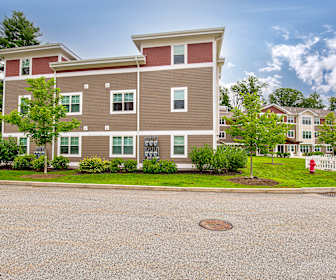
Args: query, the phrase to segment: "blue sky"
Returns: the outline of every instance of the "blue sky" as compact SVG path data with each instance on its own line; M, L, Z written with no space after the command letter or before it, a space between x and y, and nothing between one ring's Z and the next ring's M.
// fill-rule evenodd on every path
M0 8L0 17L9 16L12 10L20 10L42 30L42 42L62 42L84 58L119 56L137 53L135 46L129 37L133 34L137 34L189 29L225 26L226 29L222 53L226 60L222 75L222 84L227 85L243 78L249 73L253 73L270 84L267 94L277 87L289 87L299 89L307 95L315 90L323 95L324 100L336 93L336 33L335 0L314 1L310 0L201 0L184 1L142 0L135 1L127 0L111 1L99 0L94 1L60 0L56 1L26 0L2 0Z

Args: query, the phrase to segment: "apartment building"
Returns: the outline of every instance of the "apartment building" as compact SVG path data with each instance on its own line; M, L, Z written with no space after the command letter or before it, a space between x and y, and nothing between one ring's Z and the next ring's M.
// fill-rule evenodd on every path
M54 78L64 97L62 101L67 111L67 119L76 118L81 121L81 127L70 132L61 134L48 149L50 159L59 155L68 157L74 166L84 157L97 156L107 159L118 157L123 158L136 159L140 165L145 158L158 157L162 159L174 160L180 168L188 168L192 166L188 155L193 146L200 146L207 144L216 147L217 136L219 128L218 102L219 80L224 59L220 57L224 32L224 28L211 28L194 30L138 35L131 37L139 53L131 56L114 57L94 59L82 59L63 44L51 44L0 50L0 54L5 60L4 95L4 115L15 109L21 111L20 104L27 98L31 98L30 94L25 90L27 86L26 79L39 77ZM15 137L28 154L39 150L28 137L9 124L3 124L2 137Z
M309 152L322 152L328 154L332 154L333 150L331 146L320 142L318 139L319 134L319 126L325 122L325 118L331 111L319 109L310 109L294 107L279 106L275 104L271 104L262 108L263 112L269 111L277 114L283 116L284 122L290 124L292 128L288 131L286 143L281 145L277 145L276 152L287 152L294 156L299 156ZM225 107L221 106L219 109L220 115L219 126L220 126L218 138L218 144L237 144L227 132L228 126L222 116L232 117L232 113L228 111Z

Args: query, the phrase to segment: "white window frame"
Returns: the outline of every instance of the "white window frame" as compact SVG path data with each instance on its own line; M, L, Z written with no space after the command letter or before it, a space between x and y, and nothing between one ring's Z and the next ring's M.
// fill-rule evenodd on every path
M226 124L226 120L224 118L220 117L219 121L219 125L221 126L225 126Z
M295 145L294 144L290 144L289 146L288 144L288 151L291 153L295 153Z
M188 112L188 87L173 87L175 88L171 88L171 112ZM184 109L174 109L174 94L175 90L183 90L184 92Z
M300 145L300 152L303 153L309 153L309 149L310 151L309 146L310 145L305 144L301 144L303 145ZM304 151L303 152L304 148L303 150L304 147L308 150Z
M312 125L312 117L310 116L302 116L302 125L308 125ZM310 124L305 124L304 121L304 120L308 120L306 119L310 119Z
M19 71L19 76L28 76L32 75L32 57L27 57L23 58L20 58L20 64L19 62L20 66ZM22 72L22 61L26 59L29 59L30 62L28 63L30 63L29 68L29 74L27 75L23 75Z
M71 97L74 96L79 95L80 97L80 102L79 106L80 108L79 112L70 112L66 113L67 116L78 115L82 115L83 101L83 93L81 92L72 92L68 93L62 93L59 95L64 96L69 96L70 98L70 102L71 102ZM62 105L62 100L60 100L60 104ZM69 107L71 110L71 103L70 103L70 107Z
M302 139L312 139L312 132L310 131L302 131ZM306 136L310 134L310 138L306 137Z
M320 118L319 117L315 117L314 120L314 125L320 125L321 123ZM318 123L317 121L318 119Z
M321 152L321 146L314 146L314 152Z
M22 136L18 137L17 138L17 143L19 147L20 145L20 139L22 138L26 138L27 140L27 152L24 154L19 154L22 155L29 155L30 153L30 141L29 137L25 136L21 137Z
M226 132L224 131L220 131L219 134L219 139L226 139ZM222 138L221 135L224 135Z
M180 43L182 44L175 44L171 45L171 65L184 65L187 64L188 59L187 58L188 52L187 54L188 47L187 49L188 44ZM183 63L178 64L174 64L174 46L182 46L180 45L184 45L184 63L182 64Z
M314 137L317 138L319 137L319 131L314 131Z
M62 135L58 137L57 142L57 155L59 156L70 157L68 158L77 157L81 157L82 155L82 136L76 135ZM76 154L61 154L60 148L61 146L61 137L68 137L69 139L69 147L71 143L71 137L78 137L79 139L79 152L76 156ZM70 152L70 149L69 150Z
M331 145L326 145L326 152L331 153L329 152L333 152L333 149Z
M130 89L128 90L111 90L110 93L110 114L135 114L136 112L136 99L137 101L136 89ZM132 111L124 111L124 97L126 93L133 93L133 103L134 103ZM113 95L116 94L122 94L122 111L113 111Z
M290 138L295 138L295 130L288 130L287 133L287 137ZM291 137L289 134L289 132L292 132L293 134Z
M173 158L187 158L188 154L188 135L184 134L172 134L171 137L170 141L171 143L171 149L170 157ZM184 154L182 155L175 155L174 152L174 137L176 136L183 136L184 138Z
M21 99L24 98L31 100L31 95L22 95L18 96L18 112L21 113Z
M109 138L109 154L110 158L135 158L136 156L136 136L128 135L111 135ZM121 147L122 154L118 155L116 155L112 154L112 151L113 137L120 137L122 138ZM124 137L132 137L133 139L133 150L132 154L127 155L123 154L124 148Z
M295 124L296 123L295 120L295 116L289 115L287 117L287 123L291 124ZM290 118L294 121L293 122L289 122L289 118Z

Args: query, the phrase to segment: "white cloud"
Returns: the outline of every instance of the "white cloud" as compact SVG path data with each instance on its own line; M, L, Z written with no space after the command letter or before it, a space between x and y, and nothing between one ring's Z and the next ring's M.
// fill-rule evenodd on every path
M278 26L272 26L272 29L276 31L280 32L281 36L286 40L289 40L290 36L289 36L290 34L288 30L284 28L277 25Z
M226 64L227 68L234 68L236 65L230 62L229 62Z

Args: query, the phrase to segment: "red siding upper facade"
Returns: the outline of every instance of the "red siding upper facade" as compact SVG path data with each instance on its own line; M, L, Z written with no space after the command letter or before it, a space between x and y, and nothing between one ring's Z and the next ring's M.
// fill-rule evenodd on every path
M268 111L272 112L276 114L286 114L285 112L281 110L274 106L270 106L272 107L268 107L262 110L262 112L266 112Z
M20 59L16 59L14 60L7 60L6 63L6 67L5 65L6 71L6 76L8 77L15 76L19 76Z
M57 62L58 60L58 56L54 56L50 57L34 58L32 60L32 75L43 74L49 74L53 73L53 70L49 67L49 63L52 62Z
M208 43L188 44L188 52L187 56L188 58L188 63L197 63L212 62L213 58L212 49L212 43L210 42Z
M145 48L143 49L143 53L146 57L146 64L143 66L155 66L170 65L171 63L171 47L169 46L164 46L162 47L157 47Z

